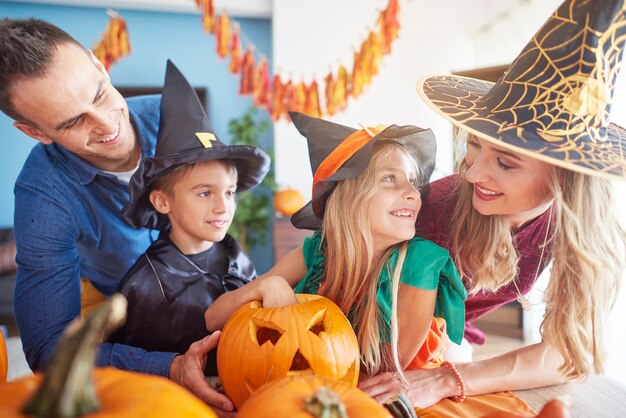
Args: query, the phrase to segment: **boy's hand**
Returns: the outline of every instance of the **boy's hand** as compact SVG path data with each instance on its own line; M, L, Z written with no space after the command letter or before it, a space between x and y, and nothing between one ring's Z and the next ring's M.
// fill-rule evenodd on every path
M206 363L207 352L216 347L221 332L217 331L199 341L192 343L187 353L175 357L172 362L170 368L169 379L186 388L203 401L215 409L220 417L227 417L234 416L234 404L224 395L211 388L205 379L204 370Z
M298 303L294 291L288 282L282 276L270 276L261 280L259 288L261 294L261 298L264 308L274 308Z

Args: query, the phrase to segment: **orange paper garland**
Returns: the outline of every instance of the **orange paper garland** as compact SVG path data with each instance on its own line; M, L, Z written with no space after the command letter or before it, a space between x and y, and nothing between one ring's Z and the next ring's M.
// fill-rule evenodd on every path
M116 12L109 10L107 12L111 18L99 42L93 47L93 53L105 67L108 72L113 63L126 56L131 53L131 48L128 31L125 20Z
M352 71L348 72L345 66L341 65L336 72L329 72L325 77L315 78L309 85L302 81L304 77L291 77L284 79L277 74L272 77L265 57L261 57L256 65L254 55L255 47L249 40L246 54L241 58L241 38L239 24L228 17L225 12L216 19L213 0L194 0L202 14L201 21L205 32L215 34L217 55L222 58L231 55L230 68L232 74L240 74L240 95L254 95L254 106L266 109L274 120L288 118L287 111L300 111L316 117L332 115L345 109L349 98L356 98L360 96L378 73L383 56L391 53L391 44L397 38L400 25L398 20L399 8L399 0L390 0L386 8L380 12L377 22L378 29L369 31L365 39L354 53ZM320 88L316 79L325 84Z

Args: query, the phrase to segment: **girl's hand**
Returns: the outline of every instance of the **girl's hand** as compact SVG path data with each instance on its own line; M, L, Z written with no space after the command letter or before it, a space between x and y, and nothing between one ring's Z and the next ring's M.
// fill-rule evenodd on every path
M241 306L252 301L262 301L265 307L277 307L298 303L291 285L281 276L274 275L260 277L245 285L239 288L223 294L216 299L206 310L204 314L207 331L212 332L222 328L232 313Z
M275 308L298 303L291 285L281 276L271 276L264 278L259 287L264 308Z
M373 377L367 377L359 382L358 387L370 396L380 403L402 391L407 395L414 407L426 408L438 402L442 399L451 396L457 395L458 388L456 380L447 367L439 368L413 370L404 372L409 384L405 383L397 372L385 372Z

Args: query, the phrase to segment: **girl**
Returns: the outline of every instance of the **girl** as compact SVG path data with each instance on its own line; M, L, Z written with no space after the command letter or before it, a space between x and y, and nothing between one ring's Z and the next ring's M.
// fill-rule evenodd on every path
M308 140L311 163L314 170L312 201L292 217L292 222L298 227L320 228L318 232L306 239L304 245L288 255L263 277L240 289L220 297L205 313L208 330L220 329L229 314L241 304L253 299L262 299L264 306L276 306L293 302L292 287L298 292L321 294L336 302L346 314L356 331L364 367L369 375L391 369L402 370L424 366L437 360L446 343L446 329L443 321L433 321L433 316L444 318L450 340L460 342L463 331L465 291L451 259L446 251L429 241L415 237L414 224L421 205L418 183L419 167L430 175L434 159L434 138L431 132L411 126L356 130L301 114L291 113L292 122Z
M621 1L586 2L566 1L554 14L496 84L471 79L441 76L422 79L417 87L426 102L467 133L467 151L459 174L434 183L418 225L418 232L450 250L470 295L465 305L468 322L505 303L518 299L526 310L531 303L525 297L551 258L553 265L545 297L546 313L541 329L543 342L485 361L459 364L457 377L445 369L411 372L408 385L389 373L360 383L361 388L380 400L400 390L407 391L415 405L428 406L465 388L469 395L546 386L602 372L605 359L603 325L618 292L625 261L626 235L614 212L610 179L626 177L626 131L609 123L610 93L619 67L625 39L626 5ZM468 341L481 343L482 333L468 326L465 337ZM579 59L577 66L567 57Z

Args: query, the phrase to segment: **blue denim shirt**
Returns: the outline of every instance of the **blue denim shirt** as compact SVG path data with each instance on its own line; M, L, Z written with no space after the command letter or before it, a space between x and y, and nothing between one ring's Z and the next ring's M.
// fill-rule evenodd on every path
M98 290L107 295L112 294L127 271L157 236L146 229L133 229L124 222L120 212L129 199L128 186L112 175L103 172L61 146L37 144L32 150L17 180L15 187L15 216L14 221L18 267L14 303L15 314L27 360L32 370L41 370L50 358L64 329L72 320L80 315L80 277L88 278ZM168 376L170 364L176 353L147 352L141 349L119 344L102 344L97 361L98 366L110 365L118 368ZM160 113L160 96L155 95L127 99L132 124L140 141L143 156L154 156Z

